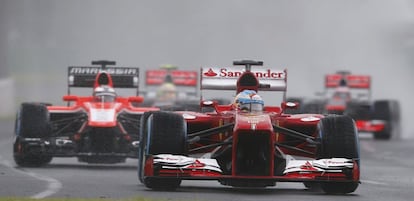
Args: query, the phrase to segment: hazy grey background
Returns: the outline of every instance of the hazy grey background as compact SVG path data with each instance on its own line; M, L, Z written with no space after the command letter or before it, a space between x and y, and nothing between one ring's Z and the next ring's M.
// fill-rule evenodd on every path
M341 70L350 70L355 73L373 75L373 99L394 98L400 100L403 111L404 137L414 137L414 125L410 124L413 111L414 94L412 89L414 41L414 2L407 0L236 0L211 0L207 1L185 0L150 0L146 1L130 0L0 0L0 89L6 92L1 97L10 103L0 107L3 115L14 112L17 105L23 101L44 101L61 104L61 96L66 93L66 71L68 65L88 65L93 59L107 59L116 60L120 66L141 66L142 72L147 68L156 68L161 64L168 63L177 65L184 69L196 69L205 65L230 65L234 59L254 59L263 60L266 66L289 70L288 94L292 96L312 96L314 92L323 90L323 74Z

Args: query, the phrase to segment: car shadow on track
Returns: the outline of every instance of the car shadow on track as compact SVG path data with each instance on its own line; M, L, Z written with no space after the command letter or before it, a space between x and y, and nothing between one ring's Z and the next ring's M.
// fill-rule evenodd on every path
M132 160L128 160L124 163L106 164L83 163L77 161L76 159L72 158L54 158L49 164L39 167L24 167L24 169L69 169L90 170L101 170L105 171L110 170L131 170L136 171L137 169L137 161ZM20 168L16 166L15 168Z
M237 187L221 186L217 181L217 184L213 183L208 183L212 185L196 185L198 186L183 185L176 189L168 192L173 193L181 194L185 193L189 193L206 194L206 195L211 194L217 195L218 194L224 194L228 195L230 194L239 195L258 196L281 195L302 195L306 196L311 195L316 195L326 196L327 194L323 192L320 188L308 189L303 186L303 189L300 183L298 183L291 188L284 185L283 187L254 188L245 188ZM335 195L328 195L331 196L345 196L350 197L359 196L358 193L353 193L349 194L341 195L342 194ZM158 192L158 191L145 188L142 184L138 184L140 188L144 188L146 192L147 191Z

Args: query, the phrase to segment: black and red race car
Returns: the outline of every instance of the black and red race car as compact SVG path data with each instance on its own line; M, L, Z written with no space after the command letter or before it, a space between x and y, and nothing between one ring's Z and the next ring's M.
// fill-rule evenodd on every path
M92 64L101 66L68 66L68 94L62 97L69 104L65 106L55 106L47 103L29 102L22 103L17 113L15 124L15 137L13 149L14 159L18 166L39 166L47 164L55 157L78 157L79 161L90 163L113 163L124 162L127 157L136 158L139 142L140 117L144 112L158 110L157 108L148 108L136 107L131 103L139 103L143 101L142 97L136 95L127 97L120 96L116 93L115 88L123 88L136 90L136 94L138 94L139 69L135 67L106 67L110 65L115 65L115 61L93 61ZM87 88L91 90L89 96L81 96L71 95L70 88Z
M264 63L259 61L244 60L234 62L235 67L208 67L201 69L201 90L234 90L236 97L234 103L227 105L220 105L216 102L207 100L201 101L201 106L213 108L212 112L177 111L173 112L159 111L144 113L141 123L141 134L138 161L138 178L147 187L153 189L174 189L179 187L182 180L216 180L222 184L237 187L260 187L273 186L278 182L303 182L307 188L318 185L327 193L335 193L344 194L354 192L358 187L360 180L360 163L359 142L355 124L351 117L338 115L304 114L285 114L284 110L299 107L294 103L285 101L285 95L287 87L287 71L258 67ZM283 99L280 106L265 106L260 94L269 91L276 97L276 91L283 91ZM239 65L245 66L245 68L236 67Z
M393 137L399 137L400 131L400 106L398 100L372 100L371 95L371 77L367 75L360 75L352 74L347 71L340 71L334 74L329 74L325 76L325 91L318 94L324 98L308 100L301 98L292 98L291 101L298 101L302 103L299 111L300 113L313 112L333 114L343 114L351 117L355 120L359 132L366 132L373 133L374 139L389 139Z
M172 111L183 110L198 111L200 110L199 97L198 77L199 73L197 71L185 70L178 70L177 66L169 65L165 65L160 69L150 69L145 71L145 90L140 90L140 92L144 97L145 99L141 106L148 106L157 107L165 111Z
M145 90L139 90L145 99L141 106L146 106L157 107L164 111L201 111L200 104L199 72L192 70L179 70L177 66L171 65L164 65L159 69L150 69L145 71ZM214 100L215 100L222 104L228 104L231 102L227 99L215 97ZM208 110L205 107L204 110Z

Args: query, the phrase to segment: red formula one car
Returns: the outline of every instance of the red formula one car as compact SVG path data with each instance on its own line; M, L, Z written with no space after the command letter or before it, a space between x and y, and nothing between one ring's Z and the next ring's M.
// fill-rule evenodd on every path
M398 137L400 130L400 109L399 102L395 100L371 100L371 77L366 75L356 75L345 71L341 71L334 74L329 74L325 76L325 91L319 95L324 97L323 99L311 100L307 100L295 98L291 100L294 100L302 102L300 112L313 112L333 114L343 114L348 115L355 120L359 132L366 132L373 133L375 139L389 139L392 137Z
M305 114L285 114L284 110L298 107L296 103L282 101L281 106L265 106L260 94L264 91L280 91L286 94L287 82L287 72L261 68L263 62L249 61L235 61L233 65L244 65L245 69L237 67L214 67L201 69L201 89L228 90L234 90L236 94L235 103L228 105L219 105L213 101L201 101L202 107L211 107L215 111L202 113L186 111L167 112L163 111L143 113L138 165L138 178L147 187L153 189L173 189L178 188L182 180L218 180L221 184L237 187L260 187L273 186L278 182L303 182L308 188L318 183L326 193L337 193L342 194L354 192L358 187L360 179L360 164L359 143L354 122L349 116L335 115Z
M139 69L130 67L105 67L109 65L115 65L115 62L107 61L94 61L92 65L101 65L101 67L79 67L73 66L68 68L68 95L63 96L63 100L68 102L68 106L54 106L44 103L22 103L16 117L15 136L13 151L16 164L20 166L40 166L49 163L53 157L78 157L79 161L90 163L113 163L124 162L127 157L137 158L140 123L141 115L147 111L159 110L155 108L146 108L134 107L131 103L142 102L143 98L139 96L122 97L116 94L114 88L132 88L138 91L138 83ZM70 95L71 87L85 87L93 90L93 96L80 96Z

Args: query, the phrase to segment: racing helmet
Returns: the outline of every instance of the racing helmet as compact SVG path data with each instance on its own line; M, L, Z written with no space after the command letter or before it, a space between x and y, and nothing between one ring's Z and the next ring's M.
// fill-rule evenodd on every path
M262 111L263 111L264 103L263 99L253 90L245 90L241 92L235 97L233 105L237 111L238 110L249 112Z
M111 86L101 85L103 86L96 87L93 92L94 100L98 102L113 102L115 101L116 95L114 88L110 87Z
M157 93L157 100L160 101L175 101L177 94L177 89L175 85L172 83L168 82L163 84L158 88Z

